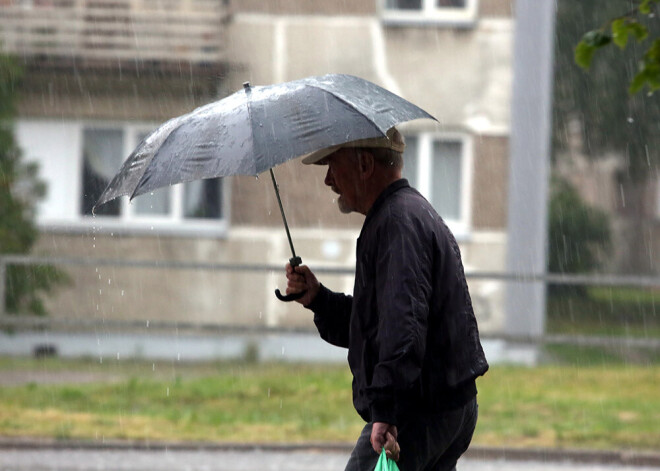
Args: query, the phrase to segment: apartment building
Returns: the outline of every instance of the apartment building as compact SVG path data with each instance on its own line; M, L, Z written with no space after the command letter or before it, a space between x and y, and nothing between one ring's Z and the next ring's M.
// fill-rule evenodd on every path
M91 208L110 178L141 139L161 122L241 89L244 81L262 85L329 73L348 73L368 79L408 99L433 114L439 122L418 121L399 126L406 137L405 175L433 204L458 237L467 270L492 271L505 269L513 24L512 0L361 0L329 2L314 0L0 0L0 38L4 50L20 56L26 70L15 133L27 159L38 162L49 192L38 208L38 222L43 234L35 253L63 257L105 260L283 266L291 255L269 176L206 180L163 189L128 202L126 198L110 203L93 215ZM48 300L50 315L70 319L159 320L188 323L311 327L311 317L298 306L278 302L272 291L285 285L283 271L182 269L101 265L65 267L74 282ZM362 216L340 214L323 182L324 170L292 161L275 169L297 253L312 267L351 268ZM502 326L502 283L475 279L471 286L482 328L497 330ZM352 290L351 275L323 275L323 282L334 290Z

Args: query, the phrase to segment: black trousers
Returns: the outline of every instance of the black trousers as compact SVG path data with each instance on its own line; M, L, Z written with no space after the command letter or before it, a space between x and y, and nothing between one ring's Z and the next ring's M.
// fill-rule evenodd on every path
M456 469L457 460L467 449L471 441L477 420L478 412L478 406L475 398L461 408L415 417L400 426L398 430L398 440L401 450L398 465L400 471L451 471ZM373 471L378 460L379 456L373 449L370 442L372 424L368 423L364 428L358 440L344 471Z

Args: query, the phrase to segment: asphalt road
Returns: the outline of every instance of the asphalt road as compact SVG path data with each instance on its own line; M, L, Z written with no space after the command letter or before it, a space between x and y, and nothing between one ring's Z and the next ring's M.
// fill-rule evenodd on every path
M175 471L318 471L343 470L348 456L347 451L289 450L199 450L91 449L49 448L0 448L0 471L100 471ZM485 459L463 458L457 467L461 471L549 471L553 470L568 471L660 471L660 466L635 466L627 464L579 463L554 459L550 461L538 460L510 460L501 458Z

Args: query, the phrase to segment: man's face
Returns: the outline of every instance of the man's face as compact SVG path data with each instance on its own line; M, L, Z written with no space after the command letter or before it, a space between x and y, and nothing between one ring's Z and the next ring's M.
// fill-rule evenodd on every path
M326 185L330 186L333 191L338 194L338 206L341 212L347 214L354 211L358 211L358 205L361 192L361 182L359 176L359 169L358 160L355 149L347 148L342 148L337 151L326 158L328 166L327 173L324 182Z

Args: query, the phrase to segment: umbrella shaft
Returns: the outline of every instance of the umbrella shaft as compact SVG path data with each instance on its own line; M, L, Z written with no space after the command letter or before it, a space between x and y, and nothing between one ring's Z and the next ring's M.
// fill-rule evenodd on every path
M295 251L290 233L285 214L281 200L279 191L277 183L272 169L271 167L270 173L272 180L277 199L280 210L285 228L286 233L291 250L293 258L297 258Z

